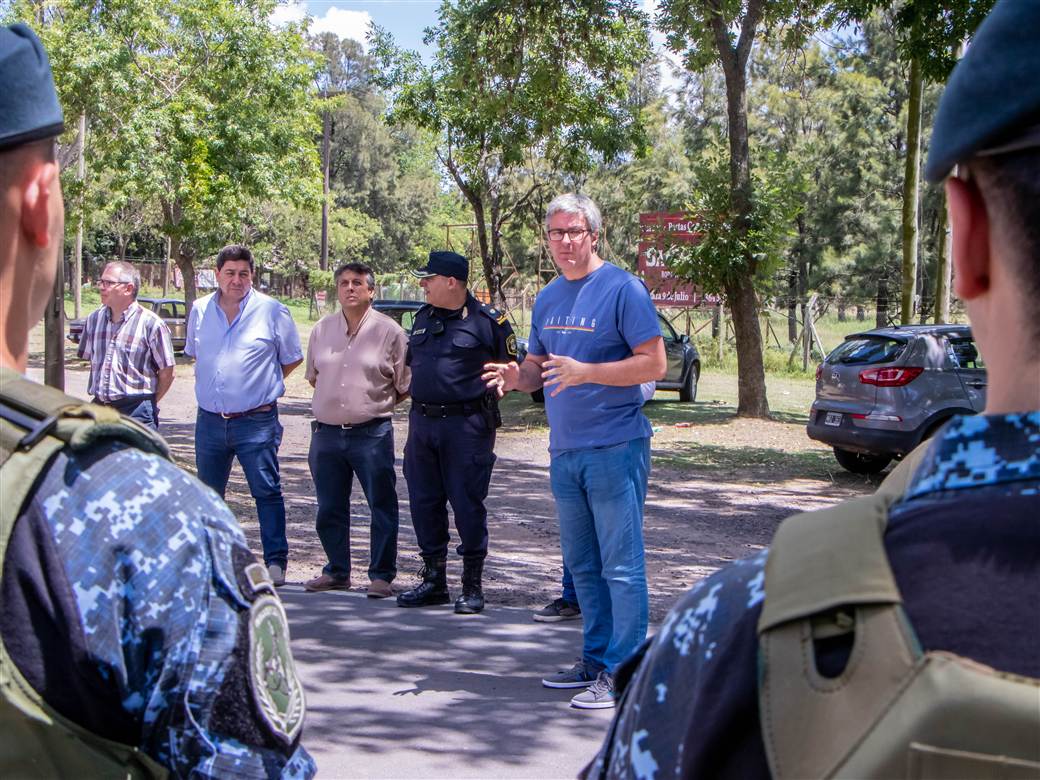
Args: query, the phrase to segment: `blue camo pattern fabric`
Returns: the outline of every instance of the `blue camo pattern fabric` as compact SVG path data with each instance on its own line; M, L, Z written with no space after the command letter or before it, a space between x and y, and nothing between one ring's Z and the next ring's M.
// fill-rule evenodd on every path
M89 649L103 679L121 692L123 707L142 724L142 749L177 776L313 778L315 762L301 745L291 754L227 738L209 728L212 706L228 671L238 634L240 614L250 607L237 584L232 552L235 547L247 549L245 539L233 515L213 492L161 457L125 448L100 460L84 459L63 453L40 486L26 510L42 512L50 526L76 600Z
M656 635L648 641L645 654L628 685L637 696L623 698L610 733L585 776L638 780L682 776L684 740L698 729L697 716L712 716L715 679L732 667L717 667L716 660L732 663L731 651L754 634L758 612L765 597L764 580L768 550L729 565L695 585L675 606ZM890 509L889 524L898 523L900 515L922 500L956 500L958 490L1000 485L1002 495L1040 495L1040 411L1027 413L953 418L936 436L901 500Z

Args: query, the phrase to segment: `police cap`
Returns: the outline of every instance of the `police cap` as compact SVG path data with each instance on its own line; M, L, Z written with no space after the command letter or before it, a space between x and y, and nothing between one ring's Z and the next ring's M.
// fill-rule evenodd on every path
M48 58L38 37L23 22L0 28L0 151L33 141L58 136L64 129L63 115L58 100Z
M1040 146L1040 45L1040 3L1035 0L999 0L975 33L965 55L953 70L937 111L925 175L930 182L938 182L944 179L955 165L978 155L991 155Z
M426 265L411 272L415 277L424 278L436 275L452 277L465 281L468 279L469 264L467 259L462 255L449 251L431 251Z

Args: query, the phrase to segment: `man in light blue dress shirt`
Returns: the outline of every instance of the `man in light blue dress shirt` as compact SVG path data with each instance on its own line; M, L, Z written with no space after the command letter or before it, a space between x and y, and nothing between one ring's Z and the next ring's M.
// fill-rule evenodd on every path
M299 335L288 309L281 303L251 288L255 266L249 248L231 244L220 251L216 261L219 292L197 299L188 318L185 353L195 359L195 386L198 409L195 433L196 462L199 479L223 497L234 457L238 457L256 504L265 564L276 585L284 584L288 555L284 501L281 489L277 453L283 430L278 418L277 399L285 392L284 379L304 360Z

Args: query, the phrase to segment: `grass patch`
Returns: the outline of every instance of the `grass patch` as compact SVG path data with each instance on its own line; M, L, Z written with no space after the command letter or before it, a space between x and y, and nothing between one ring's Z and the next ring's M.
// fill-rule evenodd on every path
M824 450L808 450L792 452L777 449L741 446L735 447L691 442L687 443L671 443L659 450L654 449L654 464L683 471L699 471L713 473L743 471L759 472L771 481L792 478L828 479L839 468L830 453Z

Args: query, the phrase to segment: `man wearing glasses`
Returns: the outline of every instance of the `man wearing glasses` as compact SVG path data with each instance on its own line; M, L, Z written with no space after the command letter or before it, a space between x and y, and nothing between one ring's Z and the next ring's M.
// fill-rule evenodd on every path
M529 392L544 386L550 430L551 485L557 508L564 564L572 576L584 623L584 653L574 667L545 677L542 685L553 688L587 688L570 699L573 706L588 709L611 708L615 704L613 675L619 663L639 647L646 634L649 611L642 534L643 511L649 471L651 426L641 411L643 400L640 384L662 377L667 361L655 309L645 285L633 275L599 257L598 251L602 219L595 202L583 195L563 194L549 204L545 224L551 253L562 274L539 293L533 312L528 354L523 364L488 364L484 377L500 394L514 389Z
M407 360L412 372L410 392L412 403L404 462L412 520L423 560L422 583L397 597L398 607L422 607L448 603L450 599L446 579L446 560L449 537L447 502L451 503L460 540L457 551L463 558L462 593L454 603L457 614L475 614L483 610L482 573L488 545L486 499L495 457L493 452L496 429L500 424L496 395L488 392L481 375L487 361L515 361L516 339L504 314L478 302L468 290L468 260L455 252L434 251L424 267L413 272L427 295L427 305L417 312L409 340Z
M78 349L79 357L91 361L88 390L96 403L111 407L153 429L158 429L158 403L173 383L175 363L171 337L168 327L158 315L140 305L137 300L140 284L140 274L130 263L115 261L105 266L98 283L103 306L87 316Z

